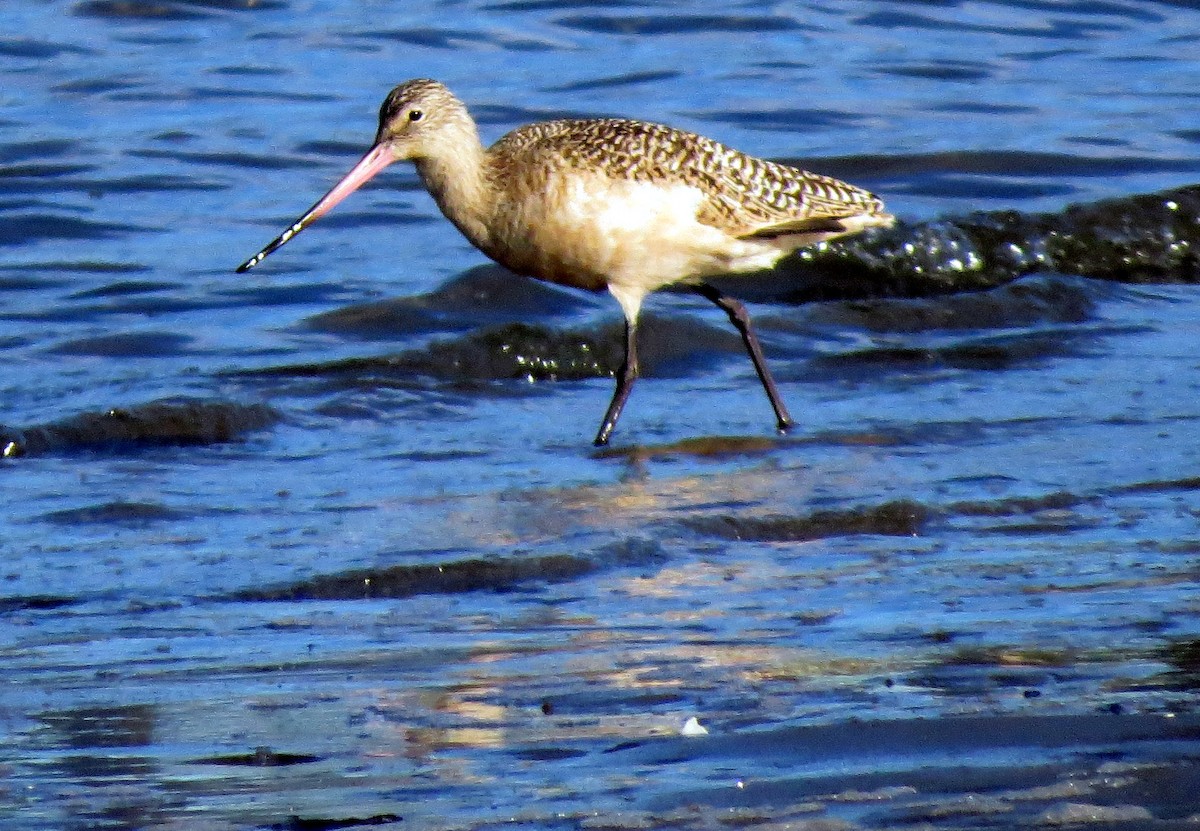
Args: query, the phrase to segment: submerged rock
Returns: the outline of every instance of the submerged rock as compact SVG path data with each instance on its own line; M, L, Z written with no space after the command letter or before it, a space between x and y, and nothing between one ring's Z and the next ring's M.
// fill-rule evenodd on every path
M181 399L151 402L130 408L115 408L100 412L85 413L58 422L21 428L12 428L0 425L0 449L6 458L35 453L101 448L115 446L204 445L232 441L248 433L273 425L280 419L274 409L262 404L241 404L230 402Z
M799 516L768 516L714 515L698 517L685 521L685 525L700 533L713 537L746 541L793 542L865 534L897 536L917 536L933 513L924 505L906 500L899 500L878 505L842 510L822 510Z
M1200 282L1200 184L1156 193L1109 199L1085 205L1073 205L1058 213L1024 214L1013 211L984 212L916 224L901 223L891 229L814 246L787 259L779 268L790 285L780 299L793 302L890 296L925 296L990 288L1036 272L1051 272L1129 283Z
M428 563L401 564L382 568L349 571L336 574L320 575L282 586L253 587L234 593L234 599L246 601L335 600L374 598L400 598L428 594L460 594L478 591L509 591L525 585L569 582L599 571L661 563L666 556L657 542L639 538L615 541L594 551L530 556L454 559Z
M557 332L544 327L517 323L487 328L463 337L437 339L424 348L391 355L266 368L244 373L253 376L335 377L408 377L420 375L456 381L487 379L568 380L611 375L620 362L617 338L599 339L581 332Z

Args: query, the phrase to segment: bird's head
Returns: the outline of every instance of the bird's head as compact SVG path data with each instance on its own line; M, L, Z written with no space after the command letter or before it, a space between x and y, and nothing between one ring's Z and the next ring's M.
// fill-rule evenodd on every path
M380 108L378 128L375 139L375 147L387 147L394 160L420 160L456 144L454 136L463 131L474 133L474 126L465 106L441 83L427 79L414 79L398 86L391 91Z
M390 92L381 107L379 125L373 146L347 174L323 197L265 248L240 266L236 271L244 272L255 266L309 225L327 213L348 196L389 165L397 161L412 160L418 163L433 154L459 145L461 137L478 144L473 123L465 107L443 84L427 79L414 79L398 86Z

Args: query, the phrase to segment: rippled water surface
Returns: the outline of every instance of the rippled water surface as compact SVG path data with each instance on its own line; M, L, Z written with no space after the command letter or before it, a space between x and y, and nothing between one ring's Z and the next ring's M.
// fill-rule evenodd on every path
M645 371L608 451L590 447L620 359L620 314L612 299L534 283L489 266L438 213L409 166L395 166L249 275L232 269L300 214L368 147L383 94L407 77L437 77L471 105L487 141L526 121L569 115L626 115L670 123L872 188L902 220L892 275L920 277L924 254L961 272L973 263L938 217L1073 215L1067 206L1187 186L1200 181L1200 9L1182 2L919 3L351 2L344 0L9 0L0 7L0 323L4 512L0 525L0 816L9 828L579 828L1192 827L1199 814L1200 568L1200 271L1186 237L1170 237L1175 270L1126 278L1145 231L1109 224L1117 266L1102 275L1014 246L1024 277L979 292L878 290L817 302L768 277L744 288L797 429L781 438L739 340L720 313L688 294L654 296L642 320ZM694 716L708 735L682 735Z

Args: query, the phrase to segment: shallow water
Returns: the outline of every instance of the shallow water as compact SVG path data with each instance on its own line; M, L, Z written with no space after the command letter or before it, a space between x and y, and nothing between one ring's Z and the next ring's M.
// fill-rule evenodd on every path
M590 448L619 356L619 314L612 300L520 280L487 265L439 215L409 168L386 174L247 276L231 271L309 205L367 148L382 95L406 77L438 77L470 103L488 140L531 118L614 113L669 122L871 187L910 226L981 211L1036 213L1191 184L1200 179L1200 11L1172 3L790 4L518 2L371 4L239 0L45 3L16 0L0 7L0 349L4 359L0 622L0 812L17 828L480 827L496 824L570 828L713 827L1180 827L1200 814L1197 717L1200 422L1196 356L1200 298L1195 286L1041 271L980 293L796 303L784 289L748 287L769 359L799 427L781 438L738 340L718 312L686 294L652 298L643 326L645 371L608 451ZM679 735L694 716L709 735Z

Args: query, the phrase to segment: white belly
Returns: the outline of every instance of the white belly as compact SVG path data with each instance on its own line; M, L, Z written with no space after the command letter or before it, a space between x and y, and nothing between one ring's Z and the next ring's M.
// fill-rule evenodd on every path
M786 252L768 243L739 240L719 229L696 221L703 195L699 189L680 183L669 185L632 181L615 181L602 176L572 173L558 177L551 185L549 193L532 196L510 214L520 220L509 228L511 265L556 282L595 288L616 284L648 292L669 284L732 272L768 268Z

